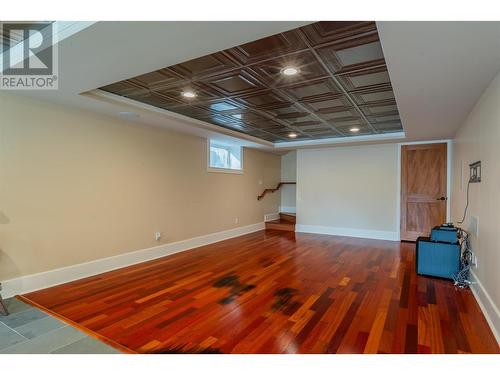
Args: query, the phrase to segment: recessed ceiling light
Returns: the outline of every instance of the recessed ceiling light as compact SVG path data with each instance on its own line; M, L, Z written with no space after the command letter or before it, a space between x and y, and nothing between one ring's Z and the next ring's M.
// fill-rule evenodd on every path
M355 133L359 132L360 128L358 127L353 127L349 129L351 133L352 132Z
M183 93L182 91L182 96L188 98L193 98L197 96L195 92L191 91L184 91Z
M299 73L299 69L295 67L291 66L286 66L288 67L284 67L281 71L282 74L286 76L291 76L295 75Z
M291 133L290 134L289 132L288 137L292 138L296 138L297 136L297 134L293 132Z

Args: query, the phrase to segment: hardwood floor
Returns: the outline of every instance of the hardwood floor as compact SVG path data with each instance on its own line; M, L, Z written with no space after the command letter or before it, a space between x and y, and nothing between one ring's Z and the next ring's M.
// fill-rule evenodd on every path
M414 260L414 244L276 231L261 231L255 233L25 295L22 299L38 306L124 351L144 353L499 353L499 348L471 292L455 289L450 281L416 276Z

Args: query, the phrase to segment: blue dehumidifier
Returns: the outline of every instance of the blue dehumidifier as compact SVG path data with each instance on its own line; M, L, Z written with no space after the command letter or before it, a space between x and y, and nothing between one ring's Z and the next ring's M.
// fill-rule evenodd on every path
M457 228L446 226L432 228L431 237L420 237L417 239L416 254L416 262L417 274L451 279L459 272L460 264L461 249L458 240L458 233Z

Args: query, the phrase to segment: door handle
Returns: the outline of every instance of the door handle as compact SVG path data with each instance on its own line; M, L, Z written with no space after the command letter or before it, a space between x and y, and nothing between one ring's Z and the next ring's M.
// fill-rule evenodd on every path
M435 200L446 201L447 199L447 197L443 197L445 196L438 198Z

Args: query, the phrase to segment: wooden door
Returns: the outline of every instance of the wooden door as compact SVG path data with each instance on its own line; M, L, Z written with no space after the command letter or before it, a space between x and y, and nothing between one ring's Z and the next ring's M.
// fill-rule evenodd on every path
M446 222L447 188L447 143L437 144L412 145L402 146L401 165L401 240L415 241L418 236L428 236L432 227Z

